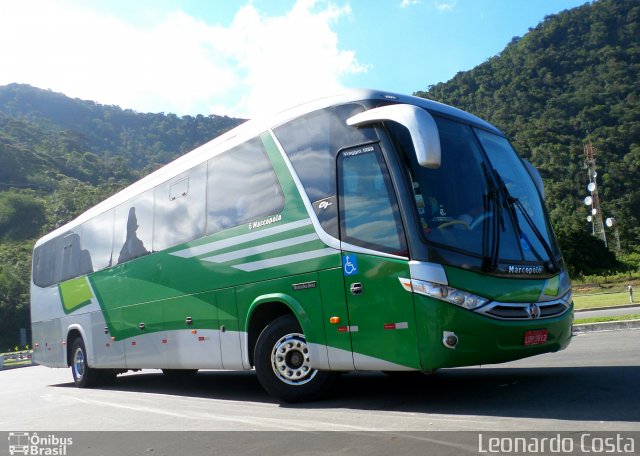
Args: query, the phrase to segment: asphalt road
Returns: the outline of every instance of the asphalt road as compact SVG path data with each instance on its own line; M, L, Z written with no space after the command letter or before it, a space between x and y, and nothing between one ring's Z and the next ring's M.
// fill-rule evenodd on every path
M0 431L48 430L53 431L145 431L226 430L351 431L494 431L498 430L543 431L640 431L640 330L613 331L576 336L568 350L501 365L442 370L433 376L420 376L412 379L392 378L380 373L359 373L343 375L333 398L310 404L282 405L275 402L262 390L252 372L204 371L187 380L177 381L166 378L158 371L150 370L120 376L115 385L99 389L83 390L73 387L69 370L53 369L37 366L0 371Z
M575 312L575 318L580 319L596 317L611 316L617 316L633 314L640 314L640 305L635 306L621 307L613 307L604 309L596 310L583 310Z

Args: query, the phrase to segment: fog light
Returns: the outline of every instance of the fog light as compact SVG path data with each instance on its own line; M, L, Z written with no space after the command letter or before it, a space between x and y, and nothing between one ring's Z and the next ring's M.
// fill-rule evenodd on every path
M459 340L457 335L455 333L447 331L443 331L443 342L444 346L451 349L455 349L456 346Z

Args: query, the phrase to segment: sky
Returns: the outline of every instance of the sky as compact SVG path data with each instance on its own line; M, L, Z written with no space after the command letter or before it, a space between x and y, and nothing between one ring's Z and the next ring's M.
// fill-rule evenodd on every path
M0 0L0 85L22 83L74 97L143 112L162 112L183 115L210 114L249 118L265 115L310 99L339 92L345 88L364 87L407 94L427 89L429 85L449 81L457 72L469 70L500 52L516 36L522 36L549 15L584 4L583 0L111 0Z

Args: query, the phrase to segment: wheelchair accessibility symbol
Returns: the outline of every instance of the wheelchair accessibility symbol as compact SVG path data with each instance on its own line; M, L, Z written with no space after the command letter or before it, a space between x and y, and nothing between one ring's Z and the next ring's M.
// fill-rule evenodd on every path
M344 275L347 276L358 274L358 270L357 261L355 255L345 255L342 259L342 263Z

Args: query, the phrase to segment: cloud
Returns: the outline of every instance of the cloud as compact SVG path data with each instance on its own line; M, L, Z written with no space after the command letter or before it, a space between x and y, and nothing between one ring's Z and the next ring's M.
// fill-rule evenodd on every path
M349 8L313 0L298 0L290 11L281 16L267 16L250 3L239 9L229 26L206 23L181 11L166 12L152 23L138 25L115 16L86 9L82 4L60 0L41 2L30 0L0 1L0 84L19 82L59 91L68 95L143 111L163 111L181 114L226 114L247 117L282 107L297 100L341 89L340 78L344 75L366 71L367 67L359 63L353 51L339 50L337 34L331 30L331 25L350 14Z
M410 6L416 5L420 3L420 0L402 0L402 1L400 5L401 8L406 8Z
M437 10L441 12L449 12L453 10L456 4L456 1L448 2L443 1L443 2L434 1L434 5Z
M226 60L234 62L241 75L240 83L245 94L238 102L235 109L240 111L259 112L263 106L285 106L312 97L341 90L340 76L367 71L367 67L358 62L353 51L346 51L338 49L338 36L331 29L331 24L350 13L349 6L337 7L331 4L318 11L314 8L319 2L308 0L298 0L294 7L282 17L262 16L254 6L248 5L239 10L230 26L216 29L216 42L223 42Z

